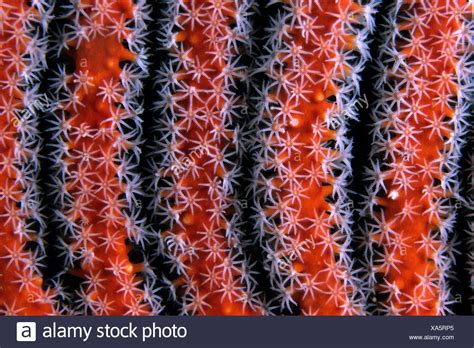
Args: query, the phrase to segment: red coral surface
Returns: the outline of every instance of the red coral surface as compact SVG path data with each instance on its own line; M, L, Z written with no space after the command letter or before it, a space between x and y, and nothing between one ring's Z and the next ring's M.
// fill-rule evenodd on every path
M378 226L373 238L376 243L383 246L384 252L377 257L375 269L384 279L376 286L379 291L388 295L384 305L391 314L412 315L439 315L444 313L449 297L446 273L450 266L450 262L446 255L449 237L452 227L453 208L449 201L454 195L450 176L454 163L450 163L449 157L453 150L453 141L459 126L456 107L459 94L458 71L459 58L464 54L463 50L464 20L467 13L465 0L447 1L405 1L397 15L398 21L396 29L400 34L395 36L395 48L391 53L396 53L399 64L386 71L386 79L394 83L395 88L384 93L387 107L382 113L390 112L380 124L381 128L388 131L391 135L387 143L386 168L380 175L381 185L387 189L374 200L382 207L382 211L376 214Z
M74 231L68 241L71 252L81 255L79 267L71 272L85 280L81 293L84 310L90 309L97 315L141 315L149 313L150 309L144 302L144 291L138 287L143 279L136 274L142 270L142 265L133 263L129 260L128 253L131 247L126 242L136 233L134 223L123 213L128 204L125 199L126 183L123 179L124 168L121 154L132 147L121 131L121 123L131 115L124 105L126 92L120 62L135 60L135 55L121 43L131 32L128 23L134 16L134 2L129 0L123 0L110 2L89 0L80 0L82 10L76 14L77 35L67 43L70 47L68 53L74 60L75 70L73 75L66 78L69 95L62 105L67 114L63 127L65 132L63 138L66 150L63 159L67 174L64 189L70 198L64 211L65 218L74 224Z
M38 267L41 263L41 252L28 249L26 244L39 241L37 231L43 224L35 211L34 192L36 183L34 177L34 172L38 168L25 167L26 162L33 160L36 153L28 147L28 134L36 131L28 127L28 119L34 119L34 106L27 104L26 93L29 85L25 78L28 69L32 68L35 60L29 26L40 17L38 10L30 6L27 0L5 0L0 3L0 240L0 313L8 315L46 315L54 313L53 292L43 289L43 281Z
M306 315L350 315L360 313L361 309L354 299L356 285L351 279L347 237L350 217L343 213L349 197L341 196L344 184L348 178L346 165L349 158L348 143L344 136L344 116L340 116L346 107L341 94L353 92L353 82L350 78L353 69L351 57L353 50L358 50L354 27L361 24L364 7L350 0L334 2L283 1L288 5L284 25L277 23L268 44L274 61L268 72L272 84L267 96L266 108L262 116L270 129L265 137L261 158L263 169L274 171L275 175L270 179L264 174L259 177L260 183L265 185L268 195L268 202L264 206L265 223L264 228L270 241L268 248L278 263L271 267L282 293L280 301L296 304Z
M237 134L232 122L238 117L240 101L234 90L235 83L243 77L238 58L238 47L244 39L239 35L238 28L233 28L241 1L225 0L210 1L190 1L183 4L176 19L176 26L180 28L174 36L171 50L172 62L178 67L175 73L177 85L176 92L170 98L174 101L169 106L177 119L171 127L177 132L170 147L177 157L172 166L172 187L163 191L164 203L171 208L172 219L176 218L176 222L163 236L168 247L167 252L183 270L182 274L174 283L184 297L183 312L202 315L250 315L259 313L253 302L245 281L246 273L242 259L234 252L239 251L241 241L236 238L235 230L238 216L234 197L228 193L236 182L232 176L236 173L235 163Z

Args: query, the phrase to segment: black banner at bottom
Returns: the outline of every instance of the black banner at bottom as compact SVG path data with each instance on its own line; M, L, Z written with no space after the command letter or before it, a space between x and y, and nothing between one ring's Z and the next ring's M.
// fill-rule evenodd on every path
M149 346L170 347L243 347L247 348L266 347L279 348L308 347L338 348L349 347L428 348L474 348L474 316L452 316L450 317L0 317L0 348L25 347L69 347L145 347Z

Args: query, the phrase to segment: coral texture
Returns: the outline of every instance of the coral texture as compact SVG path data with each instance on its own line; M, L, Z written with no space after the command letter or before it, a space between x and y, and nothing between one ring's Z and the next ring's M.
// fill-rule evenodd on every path
M373 4L365 6L353 1L292 1L272 1L282 4L277 16L272 19L266 47L268 55L261 70L267 74L268 82L260 90L260 100L256 108L254 160L256 164L253 176L256 213L256 225L255 230L259 231L259 240L268 256L267 269L274 289L278 294L274 305L286 310L296 306L305 315L353 315L363 313L363 300L359 295L359 282L353 274L353 262L350 257L351 223L351 203L347 194L346 186L351 176L351 140L346 136L348 119L356 117L359 76L368 55L367 36L372 25Z
M143 48L148 8L143 1L124 0L111 2L100 0L81 0L62 5L64 17L71 21L58 36L65 50L64 54L73 60L73 73L68 73L64 65L59 67L53 86L60 94L55 124L57 142L54 154L57 170L57 177L55 197L60 206L57 212L61 231L64 235L62 252L66 260L65 271L82 279L80 287L71 297L73 313L88 313L102 315L140 315L160 312L160 300L154 292L154 282L146 263L135 263L130 260L128 255L134 244L143 245L147 237L146 227L139 216L141 181L135 169L140 150L141 124L140 116L142 87L141 79L146 75L146 53Z
M459 0L0 0L0 315L310 315L333 316L358 315L441 315L474 313L474 250L473 175L474 25L471 1Z
M372 152L373 164L369 171L368 199L367 212L372 219L365 228L367 235L367 252L372 269L371 284L376 290L379 313L395 315L440 315L448 313L452 298L448 276L453 262L454 244L452 240L458 200L458 164L468 109L466 90L468 83L467 65L468 43L467 17L469 13L468 3L463 0L447 1L443 0L419 1L396 1L386 16L384 38L379 59L380 76L374 86L375 91L380 91L379 99L375 107Z
M175 275L169 285L181 306L181 313L201 315L248 315L262 313L252 287L253 282L241 244L242 239L239 202L235 199L238 185L240 152L238 119L241 115L242 100L239 94L239 86L245 74L245 67L241 66L239 53L248 38L249 27L247 21L248 1L234 0L214 0L202 2L166 1L166 8L162 11L163 23L159 44L168 55L168 60L161 65L156 78L160 98L155 105L160 112L157 117L156 138L153 149L156 158L151 162L155 173L152 191L159 192L152 200L153 209L159 217L163 229L161 234L165 255Z
M45 45L44 35L47 25L47 19L45 15L48 10L47 4L29 5L29 1L5 0L0 3L0 241L0 313L6 315L46 315L55 313L54 300L54 291L44 289L41 271L43 267L44 251L43 237L45 224L41 212L41 206L37 178L39 167L38 153L41 143L37 128L38 111L44 107L45 99L38 93L38 86L46 64L44 59Z

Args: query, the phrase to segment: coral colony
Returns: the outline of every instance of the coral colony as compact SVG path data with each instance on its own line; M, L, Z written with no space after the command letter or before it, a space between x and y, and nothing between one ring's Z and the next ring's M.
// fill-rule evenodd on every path
M358 95L358 78L368 54L366 42L371 25L370 8L351 1L313 3L309 1L285 1L282 9L272 21L272 27L267 38L268 58L261 68L266 71L269 81L263 86L255 120L258 124L255 136L257 144L253 150L256 165L254 173L256 224L264 252L268 253L267 271L278 294L276 301L280 307L298 306L305 315L326 315L361 314L363 310L358 292L360 287L353 275L353 263L350 256L351 214L346 186L351 173L351 141L347 136L347 119L356 117L354 110Z
M439 1L432 2L414 1L395 2L385 17L383 40L378 61L380 73L374 88L380 92L375 108L372 151L373 165L369 172L368 198L367 211L371 219L364 232L368 235L368 263L372 266L374 274L369 280L380 300L378 310L382 313L408 315L438 315L448 313L452 295L448 278L453 262L450 241L452 237L457 211L456 202L459 198L458 176L460 149L464 138L468 112L467 94L468 74L466 63L469 46L469 38L462 15L466 1Z
M140 178L136 171L137 158L140 153L141 121L137 113L141 106L139 99L142 93L142 79L146 74L144 42L144 28L148 9L142 1L134 4L132 0L116 2L88 1L72 2L62 6L63 16L69 20L59 35L62 40L63 54L72 59L73 69L69 74L63 64L58 67L54 83L59 98L55 121L57 143L53 145L56 171L55 199L61 203L56 215L60 222L58 232L64 235L61 253L66 255L64 272L70 272L83 279L74 306L75 313L91 313L99 315L137 315L158 312L160 308L160 300L153 294L152 283L147 282L143 288L143 265L131 263L128 257L128 239L142 246L148 239L142 222L138 217L137 195L140 191Z
M39 3L29 6L26 1L4 0L0 3L0 225L0 312L4 315L45 315L54 313L54 289L44 289L41 271L45 258L43 238L45 223L41 213L41 197L37 182L37 175L40 164L38 155L41 139L37 131L38 111L42 106L43 101L39 98L38 88L46 63L44 59L46 44L44 34L47 29L45 18L48 8L46 4Z
M169 58L163 62L155 78L161 98L155 105L155 110L163 110L163 117L156 119L158 136L154 144L155 152L161 154L161 160L155 163L157 185L161 182L163 187L153 199L153 211L161 222L167 222L170 227L162 232L167 261L179 276L173 283L174 290L180 298L183 313L210 315L243 315L258 314L262 311L254 294L251 276L247 270L249 264L242 250L241 212L235 197L239 174L239 129L236 120L241 116L242 100L238 88L245 74L239 55L242 46L246 42L250 29L247 21L248 1L218 1L202 2L192 1L181 3L169 0L162 12L165 18L159 41L167 49Z
M0 0L0 315L8 315L380 315L440 315L473 313L474 245L472 202L472 131L470 113L473 88L473 24L468 0L337 0L114 0ZM366 125L371 131L369 136L356 136Z

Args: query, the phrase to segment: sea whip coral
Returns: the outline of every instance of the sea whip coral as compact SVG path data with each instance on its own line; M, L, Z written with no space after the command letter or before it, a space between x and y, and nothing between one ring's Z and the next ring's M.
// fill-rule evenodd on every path
M141 122L139 115L141 107L142 79L146 74L146 53L143 47L144 43L148 9L144 1L121 0L112 2L105 0L82 0L64 4L62 8L70 22L59 31L59 39L66 50L63 54L73 59L74 68L71 74L67 73L64 65L59 67L53 86L60 94L54 129L57 142L53 156L56 160L57 178L55 196L60 206L57 212L60 228L64 235L62 253L66 260L65 271L82 278L80 289L71 297L74 302L73 313L89 313L101 315L137 315L160 312L160 299L155 295L154 278L147 264L131 263L128 255L133 243L143 245L148 237L144 223L140 216L140 203L139 198L141 181L135 170L140 152Z
M157 292L171 294L166 312L196 315L254 315L269 314L340 315L445 315L462 308L454 302L474 302L473 159L466 175L461 175L461 149L473 139L469 111L473 88L473 24L468 0L395 0L378 4L380 0L272 0L258 4L252 0L67 0L63 1L41 0L0 0L0 315L57 315L66 314L127 315L160 314L163 303ZM368 59L376 4L383 12L381 28L376 33L375 83L361 86L374 92L373 118L365 197L352 191L352 159L353 145L349 134L361 104L359 84ZM150 77L148 52L151 14L157 15L159 49L153 48L157 71ZM146 139L142 139L144 99L154 103ZM253 16L269 23L264 39L259 37L260 24L251 25ZM144 85L153 78L159 93L145 93ZM361 253L351 253L361 231L363 235ZM263 56L255 53L254 40L265 43ZM140 174L143 163L152 174L143 183ZM350 200L362 197L363 207L359 213ZM354 262L359 256L367 268L365 276ZM53 185L50 195L42 198L43 186ZM470 280L470 284L456 284L456 278ZM248 256L260 252L255 265ZM461 237L467 245L456 248Z
M348 118L355 118L360 75L368 54L367 39L372 23L373 4L365 6L353 1L314 1L292 0L271 2L282 3L282 10L272 19L266 48L268 55L260 70L266 72L268 81L260 91L260 101L256 104L254 160L256 164L253 176L257 231L268 261L266 265L273 288L277 293L275 306L292 311L295 305L304 315L350 315L363 313L358 281L353 274L353 262L350 257L351 207L346 188L351 176L351 142L346 135Z
M397 315L441 315L449 313L450 295L448 276L452 263L453 246L450 241L456 216L458 192L458 164L468 109L467 98L468 72L467 68L468 32L466 21L469 11L468 2L463 0L448 1L444 0L417 1L397 1L389 10L386 18L384 38L379 58L380 76L373 89L381 92L375 109L373 134L372 167L369 171L368 202L366 211L372 219L366 226L368 263L372 266L370 281L376 292L379 313Z
M175 277L169 284L182 313L204 315L248 315L260 313L260 307L254 295L253 281L248 269L248 262L242 250L240 224L240 206L236 198L236 190L239 173L240 146L238 120L242 113L242 100L239 96L240 83L246 73L240 61L240 51L244 46L248 37L249 26L247 20L248 0L210 0L206 1L167 1L162 14L164 18L159 43L169 58L161 66L156 77L160 98L155 105L160 112L156 119L156 139L153 145L154 156L151 165L154 170L153 192L160 192L152 198L152 208L157 214L163 227L161 235L166 261Z
M34 5L29 5L29 1L5 0L0 2L0 240L0 313L4 315L46 315L55 313L54 291L43 289L42 271L44 255L44 247L43 243L44 223L41 212L37 176L39 169L38 153L41 143L37 128L38 111L44 106L45 99L40 96L38 89L41 74L45 67L45 42L44 35L47 28L47 19L45 15L50 8L44 1L36 1Z

